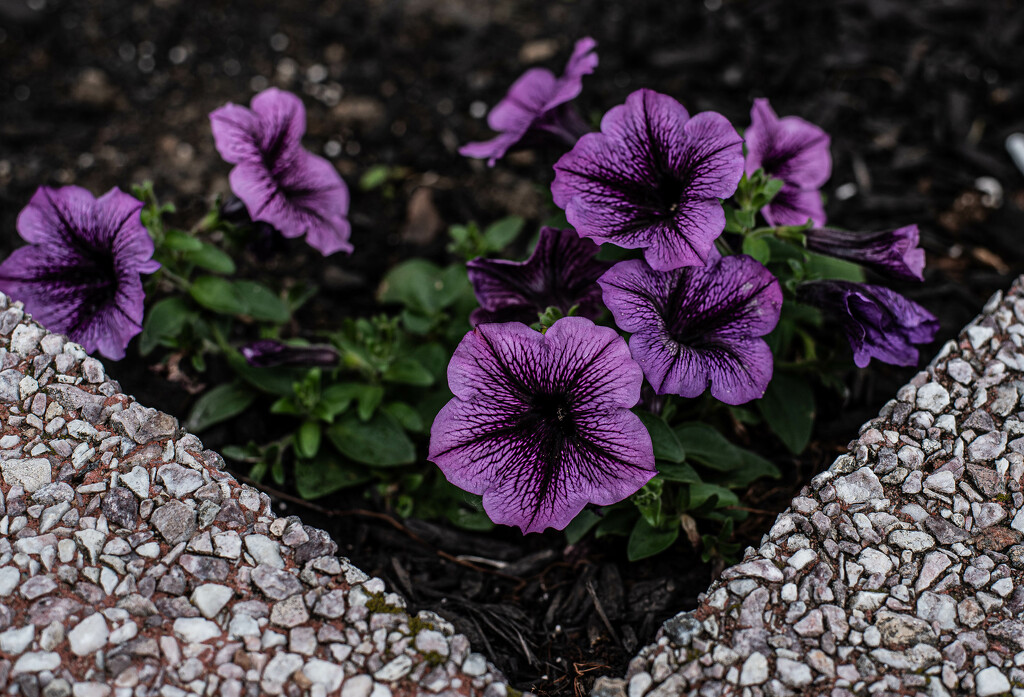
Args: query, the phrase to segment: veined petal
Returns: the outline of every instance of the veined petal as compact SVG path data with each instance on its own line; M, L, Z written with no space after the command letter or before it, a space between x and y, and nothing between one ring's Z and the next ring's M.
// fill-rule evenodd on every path
M814 226L822 227L825 223L826 218L820 192L816 189L811 190L801 189L786 184L761 212L770 226L797 226L806 224L810 220Z
M809 189L818 189L827 181L831 173L830 138L822 129L794 115L779 119L766 99L756 99L751 112L751 126L746 130L745 137L748 151L746 170L748 175L763 167L769 175L782 179L796 188Z
M252 111L259 117L259 138L260 154L266 161L273 162L278 161L284 154L296 149L301 149L301 139L306 129L306 114L301 100L294 94L274 88L269 88L254 96L251 102Z
M233 164L249 161L257 161L261 159L260 142L260 121L258 116L248 108L229 103L217 109L210 114L211 128L214 137L215 147L226 162Z

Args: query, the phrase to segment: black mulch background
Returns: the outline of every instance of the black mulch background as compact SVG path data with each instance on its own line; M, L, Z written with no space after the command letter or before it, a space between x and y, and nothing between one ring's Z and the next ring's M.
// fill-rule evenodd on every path
M743 128L753 97L768 96L779 114L799 114L833 134L834 174L825 189L831 221L851 229L882 229L917 222L930 260L925 284L898 288L940 316L946 341L1024 267L1024 179L1003 150L1006 136L1024 127L1024 6L1012 0L807 0L670 2L417 0L237 1L0 0L0 251L16 246L15 218L38 185L80 184L97 193L147 179L180 208L183 223L201 214L211 191L226 192L228 168L215 154L206 114L227 101L246 103L254 92L272 84L304 94L309 113L307 146L330 157L352 185L353 256L322 261L297 241L274 263L279 274L312 274L330 293L300 319L306 332L367 308L382 270L411 254L443 259L446 225L471 219L487 222L511 213L538 216L552 154L522 155L490 171L455 154L459 143L489 136L483 120L471 115L494 104L514 78L534 63L560 71L575 39L588 34L598 39L601 65L585 82L580 107L598 115L643 86L680 98L692 112L713 108ZM562 549L559 535L478 537L429 524L356 511L361 502L320 501L316 509L282 497L281 508L332 529L345 554L407 595L414 608L432 608L449 618L506 671L515 685L551 695L584 694L598 673L621 673L633 652L674 612L692 606L714 572L681 544L659 558L630 566L617 543ZM846 404L826 406L810 452L798 460L775 452L786 481L755 487L745 499L758 513L740 530L740 540L754 545L789 499L915 371L873 366L850 376L851 396ZM129 393L180 416L188 412L189 394L138 361L110 366ZM379 162L409 168L392 197L355 190L360 174Z

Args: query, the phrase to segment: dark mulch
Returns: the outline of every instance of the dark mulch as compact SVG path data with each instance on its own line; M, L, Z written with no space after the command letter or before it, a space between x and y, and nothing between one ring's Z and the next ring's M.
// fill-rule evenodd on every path
M308 146L331 155L350 183L376 163L409 168L391 195L353 190L354 256L321 261L296 242L272 263L280 276L310 274L332 292L299 319L307 331L368 308L382 270L410 254L443 258L444 225L471 219L488 221L513 212L536 217L551 174L545 154L519 156L492 171L456 156L458 143L487 136L483 121L469 116L475 102L491 106L532 60L559 70L575 38L590 34L600 41L601 67L585 81L582 108L599 114L642 85L675 95L693 111L714 109L745 126L751 98L767 95L780 114L798 113L833 134L834 174L827 187L831 220L847 228L879 229L917 222L930 260L926 284L898 288L941 316L943 342L976 313L986 297L1024 269L1024 179L1003 151L1004 138L1024 125L1024 7L1013 0L873 0L670 3L662 0L485 3L474 0L335 0L313 3L236 0L127 2L110 0L0 0L0 250L15 246L14 219L36 186L76 183L98 192L148 178L192 220L202 211L209 191L227 191L227 170L214 153L205 114L226 101L246 102L254 90L271 83L305 93L309 112ZM405 593L415 608L433 608L451 619L521 687L552 695L584 694L599 672L618 672L667 616L694 603L714 572L683 545L643 564L627 565L621 543L585 543L566 552L557 533L522 538L510 531L488 538L411 520L401 523L347 499L321 501L316 508L290 501L282 491L281 507L329 528L355 562ZM783 482L757 486L745 499L755 511L738 536L753 545L800 485L825 464L914 370L874 367L849 376L850 399L826 404L809 453L798 459L774 453L787 474ZM183 416L191 397L137 359L111 368L141 400ZM244 434L208 434L213 445ZM1002 195L993 197L983 176L994 178Z

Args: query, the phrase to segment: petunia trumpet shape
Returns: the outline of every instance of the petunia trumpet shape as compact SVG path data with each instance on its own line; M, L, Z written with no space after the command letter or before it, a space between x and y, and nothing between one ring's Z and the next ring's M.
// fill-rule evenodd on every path
M522 262L477 258L467 263L469 277L480 305L471 315L471 323L520 321L529 324L537 321L538 315L551 305L557 307L566 315L574 305L578 316L596 319L603 310L600 290L595 281L609 268L609 264L595 259L598 249L597 245L579 237L572 229L560 230L550 227L543 227L536 248L528 260Z
M915 224L892 230L873 232L854 232L825 228L810 229L805 232L807 248L813 251L858 263L893 278L922 281L926 255L919 247L919 230Z
M643 88L629 95L625 103L610 110L603 118L600 133L587 134L555 164L556 175L552 187L554 202L566 211L567 220L581 236L627 248L642 248L650 266L662 272L686 266L703 266L726 223L721 200L734 194L743 172L742 140L726 118L714 112L702 112L692 117L676 99Z
M783 180L785 184L769 204L761 210L769 225L803 225L810 219L815 226L824 226L826 219L819 189L829 179L832 163L829 150L830 138L821 128L797 116L777 117L767 99L756 99L751 111L751 125L744 133L747 149L745 171L749 176L761 167L770 176Z
M797 300L822 308L829 317L840 323L853 350L855 364L863 369L874 358L886 363L904 366L916 365L920 354L913 345L931 342L940 327L937 318L918 304L885 287L844 281L818 281L801 284L797 292Z
M274 340L265 339L252 342L242 347L240 351L248 364L254 367L271 367L285 365L320 366L336 366L339 361L339 354L333 347L324 345L310 346L295 346Z
M464 156L488 160L488 165L493 166L510 148L553 140L571 145L590 128L570 103L582 90L582 77L593 72L597 65L596 40L586 37L577 41L562 76L557 78L551 71L541 68L533 68L525 73L512 85L507 94L488 114L488 126L500 134L489 141L468 143L458 150Z
M598 326L583 317L566 317L555 322L543 335L520 323L482 324L467 334L457 348L448 369L449 385L455 397L436 416L432 429L428 456L454 485L482 496L484 509L495 523L519 526L525 533L565 527L588 503L612 505L634 493L655 475L652 443L645 426L629 409L639 401L642 376L639 366L630 358L626 342L611 328Z
M153 259L154 244L139 218L143 203L114 187L98 199L85 189L69 186L58 189L40 187L18 216L17 231L29 244L14 251L0 266L0 290L23 302L27 311L49 329L63 333L91 353L97 351L111 359L124 358L126 345L142 328L144 294L140 274L155 272L161 265Z
M229 176L232 191L243 201L252 220L267 222L289 238L306 235L306 242L326 256L339 251L352 252L348 218L349 194L346 185L330 162L303 149L300 141L306 127L305 110L301 100L294 95L271 87L255 96L250 109L230 103L212 112L210 118L216 147L225 161L235 165Z
M713 258L706 267L693 267L664 272L656 271L641 260L619 262L598 281L603 290L605 302L620 329L632 333L629 344L632 354L657 393L696 397L709 389L712 396L726 404L737 405L762 396L773 374L773 357L767 344L761 337L772 331L778 322L783 298L780 285L773 275L757 261L744 255Z

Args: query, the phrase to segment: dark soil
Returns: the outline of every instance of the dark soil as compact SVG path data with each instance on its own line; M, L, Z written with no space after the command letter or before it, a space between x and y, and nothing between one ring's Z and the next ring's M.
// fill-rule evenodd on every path
M353 256L322 261L298 242L285 244L271 263L280 276L311 276L330 291L299 320L305 333L371 307L373 289L384 268L414 254L443 260L446 225L475 219L485 223L511 213L537 218L550 180L551 153L520 154L490 171L455 154L460 142L488 137L484 122L470 113L494 104L525 67L539 63L559 71L575 39L588 34L598 39L601 64L579 99L584 112L599 114L642 86L678 97L693 112L712 108L745 127L752 98L767 96L780 114L798 114L831 132L835 174L826 187L830 220L848 229L884 229L917 222L929 257L925 283L897 288L941 317L945 342L1024 267L1024 178L1004 152L1005 136L1024 129L1024 7L1013 0L808 0L668 2L661 0L486 3L472 0L330 0L320 3L236 1L0 0L0 251L16 247L15 218L38 185L80 184L97 193L150 178L188 221L202 213L212 192L227 192L227 168L213 150L206 114L229 100L243 104L258 90L273 84L304 94L309 114L307 146L332 158L352 186ZM523 538L511 531L485 538L417 521L400 522L342 499L310 506L280 493L281 508L331 529L348 556L404 593L415 609L432 608L449 618L508 673L514 685L553 695L583 695L599 673L622 673L629 658L671 613L693 606L715 571L682 545L646 563L628 565L621 544L589 543L567 550L556 532ZM744 500L756 512L739 531L740 542L755 545L779 509L915 371L875 365L849 375L849 400L826 405L809 452L800 458L775 457L787 474L782 483L755 487ZM129 393L180 416L188 412L189 392L136 359L111 367ZM360 192L353 184L370 166L380 163L408 168L392 191Z

